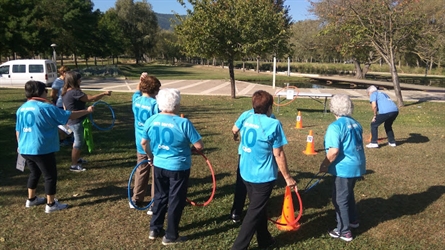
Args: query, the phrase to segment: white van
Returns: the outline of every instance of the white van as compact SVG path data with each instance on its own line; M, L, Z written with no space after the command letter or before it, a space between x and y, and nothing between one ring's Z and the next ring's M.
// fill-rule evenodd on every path
M57 71L56 64L52 60L36 59L24 59L22 60L14 60L8 61L0 65L0 87L11 86L24 86L27 81L32 80L40 81L44 83L48 86L51 86L53 82L57 77Z

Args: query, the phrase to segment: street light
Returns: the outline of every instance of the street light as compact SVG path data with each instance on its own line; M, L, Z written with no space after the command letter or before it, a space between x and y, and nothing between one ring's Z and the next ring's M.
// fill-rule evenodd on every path
M57 45L53 43L54 44L49 45L52 47L53 51L53 61L56 62L56 52L55 48Z

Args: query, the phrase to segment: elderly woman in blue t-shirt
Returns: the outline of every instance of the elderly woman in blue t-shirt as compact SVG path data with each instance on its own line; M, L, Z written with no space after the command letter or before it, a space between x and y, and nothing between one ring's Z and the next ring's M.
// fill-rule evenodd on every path
M396 146L396 143L393 130L392 125L399 113L397 105L393 102L387 94L378 91L376 87L372 85L367 89L367 93L370 98L371 105L374 115L371 122L371 142L365 146L368 148L378 148L379 146L377 142L378 140L378 128L383 122L388 139L388 145L394 147Z
M356 182L361 176L365 174L366 166L366 160L363 147L362 126L355 120L351 117L353 110L353 104L348 95L334 95L330 102L330 110L334 115L336 120L328 126L324 140L324 144L326 151L326 157L322 162L320 168L320 172L328 172L334 176L334 182L332 196L332 200L336 213L337 227L329 232L329 235L334 238L339 238L345 241L351 241L353 238L350 228L357 228L359 225L356 204L354 194L354 187Z

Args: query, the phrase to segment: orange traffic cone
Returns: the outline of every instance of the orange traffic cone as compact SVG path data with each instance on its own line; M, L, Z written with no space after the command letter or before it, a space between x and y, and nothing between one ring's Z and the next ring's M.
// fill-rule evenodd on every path
M316 152L315 152L314 148L313 133L311 129L309 132L309 135L307 137L307 143L306 150L302 152L307 155L315 155L318 153Z
M302 129L303 128L301 116L301 112L299 111L298 110L298 114L296 118L296 124L295 128L300 129Z
M289 186L286 186L283 205L282 211L282 215L278 221L280 223L276 225L279 230L286 231L295 231L299 229L301 225L297 222L295 222L294 208L292 199L291 190Z
M367 142L371 142L372 138L372 134L370 132L369 140L368 138ZM384 140L385 139L387 138L378 138L377 141L380 142Z

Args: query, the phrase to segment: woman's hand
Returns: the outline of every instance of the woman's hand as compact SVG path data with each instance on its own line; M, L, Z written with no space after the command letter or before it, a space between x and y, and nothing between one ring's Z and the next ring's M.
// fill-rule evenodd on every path
M94 106L89 106L87 109L89 113L93 113L94 109Z
M295 178L293 178L289 176L290 177L285 178L285 179L287 186L291 187L296 186L297 183L296 182L294 179Z

